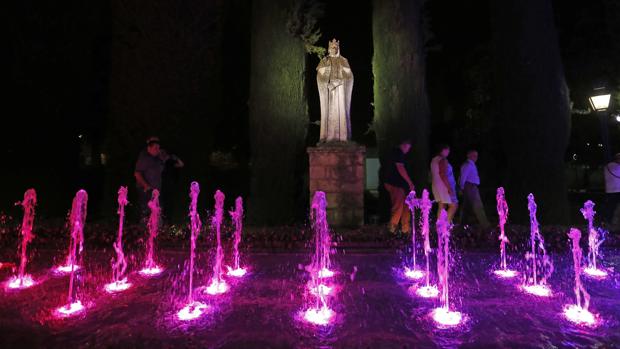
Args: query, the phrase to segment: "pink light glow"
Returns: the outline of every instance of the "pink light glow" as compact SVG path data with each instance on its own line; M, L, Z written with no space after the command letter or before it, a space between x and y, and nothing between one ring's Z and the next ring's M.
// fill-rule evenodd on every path
M417 295L424 298L434 298L438 297L439 293L439 292L438 288L434 285L429 285L431 286L424 286L417 289L416 292Z
M548 286L544 285L529 285L525 286L522 286L522 289L526 292L536 296L543 297L548 297L552 296L552 292L550 288Z
M204 292L210 295L219 295L224 293L228 291L229 287L225 281L219 281L219 282L215 279L213 279L212 283L207 287L204 290Z
M322 284L318 285L318 287L312 287L311 283L310 285L309 283L308 288L309 288L312 295L319 296L319 290L321 294L325 296L330 295L332 291L332 287Z
M421 279L425 275L423 271L419 270L414 270L407 267L405 267L405 271L404 274L407 278L412 279L416 279L414 280Z
M307 309L303 314L304 320L310 323L317 325L327 325L333 317L335 315L334 311L327 307L328 306L324 306L319 309L313 308Z
M589 311L575 304L565 306L564 310L564 314L567 319L572 322L580 325L595 326L597 322L596 316Z
M158 275L162 273L163 272L163 268L159 266L155 265L157 266L143 268L143 269L139 271L139 274L145 277L149 277Z
M600 278L602 279L607 277L609 275L608 274L605 270L589 267L588 267L583 270L586 275L595 278Z
M318 273L318 277L321 278L328 278L333 277L334 273L334 272L326 268L322 268Z
M188 304L180 310L177 314L177 318L183 321L187 321L196 319L200 317L207 311L208 307L207 305L199 301L195 301L189 304Z
M53 269L53 273L56 274L62 275L71 273L72 266L70 265L61 265L63 266L58 266ZM80 269L80 266L78 265L74 265L73 268L74 271L76 271Z
M85 309L85 306L79 300L77 301L55 309L54 313L56 317L63 318L70 317L80 313Z
M434 309L431 314L435 322L436 322L440 325L445 326L457 326L462 322L463 316L460 312L455 311L451 311L443 307L439 307Z
M133 285L127 281L127 278L124 278L124 279L114 282L105 285L105 290L109 293L115 293L124 291L128 289Z
M20 279L18 276L14 276L6 283L6 287L10 289L25 289L35 285L35 283L31 275L27 274Z
M228 276L237 277L242 277L246 275L247 271L245 268L241 268L233 269L232 268L227 266L228 272L227 270L227 274Z
M518 272L509 269L503 270L505 269L498 269L500 270L495 270L494 273L497 276L501 278L512 278L518 275Z

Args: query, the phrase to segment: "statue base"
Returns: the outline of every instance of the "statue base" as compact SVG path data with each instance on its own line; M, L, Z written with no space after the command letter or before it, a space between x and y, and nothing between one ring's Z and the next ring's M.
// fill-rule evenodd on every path
M315 148L310 146L307 150L309 157L309 183L310 199L316 191L325 191L327 202L327 218L330 226L339 227L358 227L364 225L364 196L365 174L365 158L366 148L351 142L327 142L318 144Z

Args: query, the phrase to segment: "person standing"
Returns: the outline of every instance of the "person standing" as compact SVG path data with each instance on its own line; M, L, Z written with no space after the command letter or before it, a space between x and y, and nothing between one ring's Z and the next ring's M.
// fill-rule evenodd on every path
M612 224L613 222L614 214L617 207L620 202L620 153L616 153L613 161L609 163L604 167L605 189L605 204L603 218L607 224Z
M436 156L432 159L431 164L432 189L434 198L438 205L438 216L442 209L447 208L448 219L451 224L458 206L458 201L456 193L456 181L455 181L452 167L447 158L450 152L450 147L446 145L440 145Z
M147 217L149 212L148 203L152 195L152 191L156 189L161 192L162 186L162 173L165 167L166 161L170 161L174 162L174 166L178 168L183 167L184 163L177 157L169 154L164 150L160 148L160 141L158 137L151 137L147 139L147 146L139 154L135 167L134 176L135 176L138 195L138 204L141 218Z
M411 217L407 208L405 208L405 200L410 190L414 190L414 186L407 172L405 165L405 156L411 149L411 141L405 140L400 143L398 147L394 148L387 159L384 187L389 194L391 203L391 216L388 228L391 233L396 233L399 225L401 232L406 233L410 232L410 223Z
M478 157L478 152L474 149L470 149L467 153L467 158L460 168L459 187L463 194L463 205L461 213L461 217L466 217L468 211L472 210L481 228L486 229L490 226L484 208L479 191L480 180L476 164Z

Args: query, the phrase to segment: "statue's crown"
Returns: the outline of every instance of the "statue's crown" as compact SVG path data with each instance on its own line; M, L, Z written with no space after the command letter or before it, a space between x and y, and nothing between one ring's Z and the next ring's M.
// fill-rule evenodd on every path
M333 40L329 41L328 47L331 48L335 48L339 49L339 41L334 38Z

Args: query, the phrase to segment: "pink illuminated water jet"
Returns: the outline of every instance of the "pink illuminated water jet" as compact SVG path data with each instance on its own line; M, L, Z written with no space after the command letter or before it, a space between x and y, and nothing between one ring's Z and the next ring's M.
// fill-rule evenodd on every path
M596 324L596 317L588 310L590 303L590 296L583 285L580 277L582 270L581 262L582 258L582 250L579 244L581 233L578 229L572 228L571 229L568 235L572 242L572 250L575 278L575 286L574 290L576 298L576 303L565 306L564 313L567 319L575 323L592 326Z
M507 221L508 213L508 206L505 197L504 188L500 186L497 190L496 198L497 202L497 210L499 218L500 236L499 235L500 245L500 269L494 271L495 275L502 278L510 278L515 277L518 273L515 271L507 268L506 255L506 244L510 242L505 234L505 225Z
M202 225L197 209L197 201L200 190L198 182L192 182L190 188L190 200L191 198L189 217L190 215L190 253L189 276L189 280L187 304L177 313L177 319L184 321L193 320L202 316L208 309L207 305L198 301L194 301L193 296L193 274L195 255L196 241L200 232Z
M431 314L434 320L441 326L455 326L461 323L463 315L459 312L450 310L449 295L449 273L450 253L449 249L450 233L451 227L448 219L446 210L442 208L436 224L438 237L437 260L437 268L439 280L440 298L440 307L434 309Z
M212 224L215 229L217 246L216 247L215 263L213 269L213 274L210 285L205 288L205 292L210 295L219 295L227 292L229 288L222 276L222 263L224 256L223 250L221 244L221 226L223 221L224 211L224 205L225 195L219 190L217 190L214 196L215 200L215 212L212 218Z
M586 275L595 278L602 279L607 277L607 272L603 269L598 268L597 263L599 249L604 240L600 238L599 230L594 227L593 223L596 212L594 209L595 204L590 199L584 203L584 207L580 210L583 216L588 222L588 243L589 249L587 258L588 262L588 266L583 270Z
M311 324L320 325L327 325L336 313L329 308L329 301L327 297L328 287L321 283L321 279L331 277L335 274L330 269L331 239L327 219L326 210L327 204L324 191L316 191L314 195L311 207L311 218L315 235L315 250L310 268L311 279L309 287L311 295L313 295L315 299L313 306L303 311L303 319ZM330 293L332 288L329 288Z
M429 198L429 192L424 188L421 199L418 202L418 206L421 211L421 232L424 239L424 250L426 266L425 277L426 275L425 285L416 289L416 294L421 297L426 298L436 298L439 294L439 289L434 285L430 285L430 254L432 251L430 245L430 212L434 203Z
M154 242L157 235L158 234L161 209L159 205L159 190L153 190L151 199L148 204L150 210L150 214L147 226L149 234L146 249L146 257L143 269L139 270L140 275L147 277L159 275L164 269L155 262L154 253Z
M548 297L552 295L552 291L546 284L546 279L550 276L553 271L553 264L550 259L546 254L546 250L544 246L544 240L539 230L539 224L536 217L537 207L533 194L528 194L528 207L530 218L530 226L531 234L530 238L531 248L531 252L526 253L526 260L531 260L531 268L525 276L525 283L521 288L526 292L533 295L541 297ZM537 250L542 254L537 261Z
M68 317L82 312L84 308L81 302L74 293L74 282L77 263L77 257L81 254L83 247L83 233L87 212L87 204L88 196L85 190L79 190L74 197L70 214L69 223L71 231L71 240L69 249L68 264L70 276L69 279L69 287L66 304L56 309L55 314L60 317Z
M35 189L28 189L24 194L24 200L15 204L22 206L24 213L21 228L21 234L22 238L20 248L20 264L18 274L10 279L5 285L10 289L24 289L36 285L31 275L26 274L26 266L28 261L27 256L27 245L34 239L34 235L32 232L34 224L35 208L37 199Z
M240 266L240 260L239 245L241 241L241 233L243 229L243 199L240 197L238 197L235 202L235 210L229 212L232 219L235 227L233 249L233 267L227 267L228 271L226 275L234 277L242 277L248 273L246 269Z
M424 276L424 272L418 269L416 259L416 229L415 210L419 205L419 201L416 197L416 193L412 190L408 195L405 202L409 208L411 217L411 221L412 251L412 264L411 268L405 267L404 275L411 279L419 279Z
M127 266L123 250L122 242L125 208L128 203L127 198L127 188L121 186L118 192L118 202L119 206L118 210L119 218L119 225L117 238L113 246L116 253L116 260L112 261L113 281L105 286L105 290L110 293L122 292L131 287L131 283L128 282L127 277L124 276Z

